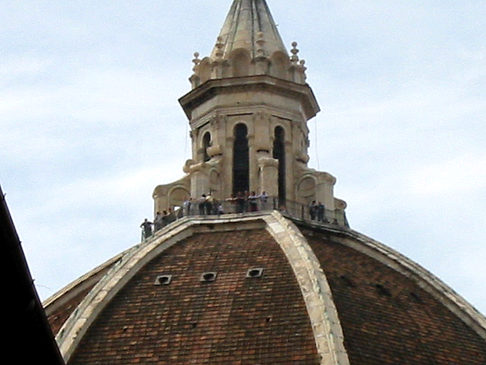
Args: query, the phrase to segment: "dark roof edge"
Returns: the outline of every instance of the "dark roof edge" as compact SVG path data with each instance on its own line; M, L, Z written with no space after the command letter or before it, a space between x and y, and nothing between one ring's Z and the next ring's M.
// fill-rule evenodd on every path
M6 260L3 268L8 274L9 280L3 281L7 288L3 287L6 293L16 293L5 300L7 319L7 344L4 344L7 353L3 355L7 358L12 358L21 363L28 358L35 359L37 363L64 364L63 360L37 293L23 250L2 190L0 185L0 240Z

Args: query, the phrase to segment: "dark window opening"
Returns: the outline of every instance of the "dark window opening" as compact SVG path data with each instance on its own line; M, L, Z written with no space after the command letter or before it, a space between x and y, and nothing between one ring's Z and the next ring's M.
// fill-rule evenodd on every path
M172 275L158 275L155 280L154 285L159 286L164 285L168 285L171 283L172 279Z
M201 275L200 281L203 282L212 282L216 280L217 273L215 272L206 272Z
M263 268L252 268L247 271L247 273L246 277L249 278L258 278L262 276L263 274Z
M234 138L233 159L233 194L237 194L240 192L244 192L249 190L249 151L247 133L248 133L246 125L242 124L237 124L234 130L235 140Z
M210 160L210 157L207 151L207 150L211 145L211 136L209 132L206 132L203 137L203 142L202 140L203 148L203 161L205 162Z
M275 135L273 149L273 158L278 160L278 192L279 204L280 206L285 205L286 197L286 167L285 144L285 130L279 126L275 128Z
M392 295L389 289L380 284L375 284L375 287L380 295L384 296L391 297Z

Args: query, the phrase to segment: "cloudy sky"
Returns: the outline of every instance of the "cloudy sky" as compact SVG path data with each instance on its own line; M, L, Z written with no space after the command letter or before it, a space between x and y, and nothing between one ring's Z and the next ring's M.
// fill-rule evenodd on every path
M209 55L230 6L230 0L125 0L43 0L4 0L0 1L0 179L40 296L44 299L90 269L139 241L141 220L152 215L152 193L154 186L182 178L182 166L190 154L187 120L176 100L189 91L193 52ZM323 110L309 124L311 132L311 166L337 176L336 195L348 202L347 215L353 228L395 248L437 275L481 311L486 314L486 41L486 2L482 0L353 0L299 1L267 0L287 45L299 41L300 56L307 61L308 80Z

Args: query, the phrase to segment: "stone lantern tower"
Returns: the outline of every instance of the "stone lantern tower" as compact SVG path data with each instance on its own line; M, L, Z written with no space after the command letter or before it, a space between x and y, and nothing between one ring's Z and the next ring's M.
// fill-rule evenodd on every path
M210 57L199 59L199 53L195 53L193 75L189 78L193 89L179 100L190 122L192 145L192 157L184 166L185 177L175 183L159 186L154 190L155 210L160 211L181 203L188 196L196 197L210 193L219 200L244 191L266 192L270 196L278 198L280 206L289 202L308 204L313 200L320 201L324 204L331 219L344 223L344 202L334 198L333 187L337 179L327 173L316 171L308 167L309 130L306 122L314 117L320 109L312 90L306 82L305 61L300 59L296 41L292 43L292 48L289 56L267 5L264 1L234 0Z

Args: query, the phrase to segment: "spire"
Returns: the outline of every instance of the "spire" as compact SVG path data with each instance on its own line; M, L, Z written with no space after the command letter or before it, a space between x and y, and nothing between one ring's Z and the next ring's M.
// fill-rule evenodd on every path
M247 50L252 58L264 56L270 57L276 52L288 53L281 38L275 23L265 0L234 0L220 33L218 39L218 41L211 55L213 59L220 57L224 59L228 59L232 52L239 49Z
M195 54L193 74L190 80L194 89L210 79L216 79L262 75L267 75L301 84L305 84L306 79L304 61L297 56L298 51L296 42L292 43L291 58L284 44L265 0L234 0L210 56L199 60L199 53Z

